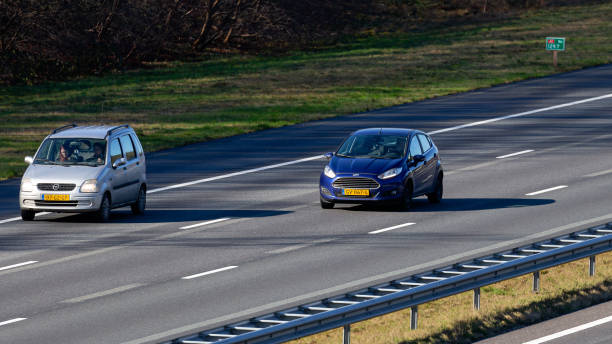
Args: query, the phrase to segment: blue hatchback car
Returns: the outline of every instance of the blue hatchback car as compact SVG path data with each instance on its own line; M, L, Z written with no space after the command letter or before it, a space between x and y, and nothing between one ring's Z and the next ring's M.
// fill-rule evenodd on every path
M370 128L357 131L349 136L335 153L329 153L325 155L329 160L320 177L320 197L321 207L325 209L333 208L336 203L354 203L361 204L381 202L393 203L404 209L410 209L414 197L426 195L431 203L440 203L443 193L443 170L437 147L426 133L418 130L391 128Z

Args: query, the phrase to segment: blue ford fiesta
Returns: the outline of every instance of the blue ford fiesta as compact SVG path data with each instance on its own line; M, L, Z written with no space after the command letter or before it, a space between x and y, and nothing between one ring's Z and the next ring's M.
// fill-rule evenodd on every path
M325 155L329 160L320 177L320 197L321 207L325 209L333 208L336 203L355 203L360 204L380 202L387 202L398 205L402 209L409 209L414 198L425 194L431 203L440 203L443 193L443 171L437 147L428 135L418 130L390 128L370 128L357 131L349 136L335 153L329 153Z

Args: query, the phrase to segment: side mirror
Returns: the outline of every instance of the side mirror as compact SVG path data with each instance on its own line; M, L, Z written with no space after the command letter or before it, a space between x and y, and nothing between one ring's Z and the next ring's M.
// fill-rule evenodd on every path
M416 163L420 162L425 160L425 156L420 154L413 156L413 161Z
M113 169L115 169L119 167L120 166L125 165L127 161L126 160L125 158L121 158L117 160L112 164Z
M24 159L25 162L31 165L33 162L33 157L29 156L26 156Z
M325 153L324 156L327 160L330 160L334 155L334 153L332 152L327 152L329 153Z

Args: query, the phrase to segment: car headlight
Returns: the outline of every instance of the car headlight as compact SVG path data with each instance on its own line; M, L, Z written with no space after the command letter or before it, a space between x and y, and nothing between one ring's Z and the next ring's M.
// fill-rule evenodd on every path
M383 179L389 179L395 177L401 173L402 171L402 167L397 167L399 168L393 168L379 175L378 178Z
M324 173L327 177L332 178L336 177L336 175L334 171L327 165L324 169Z
M23 179L22 178L21 187L21 191L28 192L32 192L33 190L33 183L32 185L31 179L27 178Z
M80 190L81 192L86 193L93 193L98 192L97 184L97 180L95 179L89 179L91 180L87 180L81 185Z

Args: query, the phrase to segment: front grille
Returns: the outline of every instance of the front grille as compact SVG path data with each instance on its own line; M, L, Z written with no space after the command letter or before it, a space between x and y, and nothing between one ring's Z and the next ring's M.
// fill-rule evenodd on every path
M35 200L35 205L38 206L47 206L54 207L52 206L63 207L76 207L78 203L78 201L53 201Z
M75 188L76 184L68 184L48 183L38 183L37 186L39 190L44 191L71 191ZM53 187L54 185L58 185L58 189L56 190Z
M344 188L353 189L376 189L380 187L380 184L372 178L362 177L340 177L333 182L332 187L346 189Z

